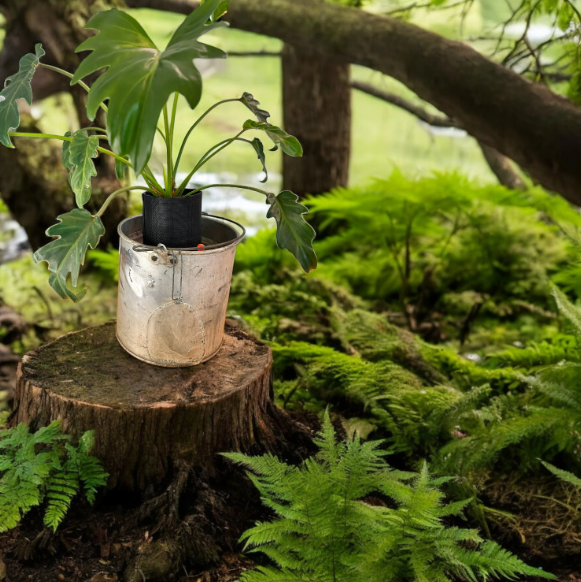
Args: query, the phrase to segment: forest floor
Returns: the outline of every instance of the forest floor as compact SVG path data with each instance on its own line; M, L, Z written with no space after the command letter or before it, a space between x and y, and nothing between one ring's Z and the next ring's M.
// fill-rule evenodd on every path
M145 579L149 582L227 582L238 579L243 571L253 566L254 560L241 552L240 536L257 521L269 519L273 515L261 502L258 492L241 467L219 458L211 469L190 468L181 496L175 501L171 493L175 488L175 481L164 484L156 491L147 491L142 495L114 492L102 493L94 508L84 500L75 500L56 534L42 525L42 515L39 509L29 511L16 529L0 534L0 580L12 582L141 582ZM311 413L275 413L277 427L286 435L275 454L295 464L315 451L311 438L320 427L319 417ZM258 445L250 454L264 453Z
M197 508L195 530L177 521L172 527L160 526L159 520L141 519L142 506L132 506L127 498L105 498L94 508L83 502L76 502L56 534L50 534L41 527L42 519L39 511L29 513L17 529L0 535L0 580L4 568L9 582L139 582L143 580L163 582L170 580L177 582L228 582L238 579L241 573L256 564L250 555L242 553L238 540L241 534L257 521L267 519L272 515L261 504L258 494L248 479L240 470L224 466L219 478L205 479L193 472L184 504L184 512ZM539 527L539 518L547 522L543 506L531 503L531 498L499 489L498 494L502 501L495 510L510 512L513 523L506 528L499 522L492 529L493 537L528 563L552 572L563 582L581 582L581 556L578 543L573 547L578 527L562 521L555 525L562 531L548 534ZM176 560L175 544L195 544L188 561ZM175 559L175 569L167 564Z
M474 498L474 510L460 526L476 528L530 564L556 574L561 581L581 581L581 493L547 472L539 459L581 476L581 410L537 389L528 381L541 370L564 361L581 364L579 344L559 319L548 283L551 278L574 299L581 298L581 263L571 263L572 245L547 217L547 204L560 212L559 223L581 227L580 215L542 192L511 193L496 187L481 188L455 175L412 181L397 175L384 182L318 199L319 207L349 205L356 196L358 206L339 216L337 233L315 244L322 263L316 273L303 277L287 255L276 248L273 231L262 231L238 247L229 310L241 325L271 345L274 356L274 391L277 403L309 427L307 410L316 418L327 408L344 421L347 435L355 427L364 439L384 439L399 452L388 460L393 467L414 471L426 459L433 474L451 476L466 489L446 493L454 500ZM40 512L31 512L13 532L0 534L0 554L10 582L66 580L72 582L137 582L158 580L232 581L253 563L237 540L248 527L269 516L243 472L225 466L220 480L192 471L178 511L147 516L132 497L101 496L95 508L76 501L56 534L44 532ZM87 269L82 280L92 289L80 305L53 300L44 272L28 258L0 266L0 299L23 316L20 320L8 311L0 324L6 360L0 368L0 390L9 394L18 355L74 329L97 325L115 318L117 253L110 252L107 268ZM411 248L408 296L402 308L399 251L376 245L383 233L391 231L400 249ZM416 238L401 239L409 209L422 218ZM378 200L390 202L397 228L383 214L375 212ZM164 565L163 575L151 572L155 564ZM307 448L293 460L298 462L310 453ZM581 378L574 378L573 389L581 384Z

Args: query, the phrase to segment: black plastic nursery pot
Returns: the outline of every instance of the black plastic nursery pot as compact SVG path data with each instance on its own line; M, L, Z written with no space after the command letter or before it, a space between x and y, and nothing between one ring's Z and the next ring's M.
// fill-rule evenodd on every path
M170 198L158 197L148 192L143 192L142 196L143 204L143 244L154 246L162 244L168 248L178 249L196 247L202 240L201 216L202 206L202 191L184 190L184 196Z

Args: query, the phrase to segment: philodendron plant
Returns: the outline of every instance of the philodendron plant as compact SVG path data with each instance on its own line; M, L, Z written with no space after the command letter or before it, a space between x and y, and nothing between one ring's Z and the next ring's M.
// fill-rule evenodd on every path
M87 289L75 293L66 285L69 274L73 288L77 287L78 277L88 248L95 248L105 231L101 217L112 200L121 193L133 190L146 190L155 196L172 197L187 195L186 187L205 163L234 142L248 143L253 149L261 163L267 180L264 147L259 137L246 138L252 132L265 134L274 143L271 152L279 148L289 156L302 156L302 148L297 139L268 122L269 115L248 92L238 98L222 100L203 113L188 131L176 155L174 151L174 132L179 94L183 95L192 109L199 105L202 89L202 78L194 63L196 58L226 58L223 50L198 42L201 35L228 24L219 19L225 14L229 1L205 0L176 30L164 51L159 50L138 22L127 13L114 9L97 13L85 27L99 32L79 45L76 51L92 51L82 62L74 74L41 62L44 52L40 44L36 45L35 54L27 54L20 60L19 71L7 79L0 95L0 143L12 149L11 137L45 138L63 140L62 161L69 174L69 180L78 208L57 217L58 222L47 230L47 234L56 239L34 253L35 262L47 261L50 273L49 283L61 297L79 301ZM100 108L106 113L106 127L86 127L63 135L16 132L20 122L17 103L20 98L32 103L31 79L39 66L70 77L72 84L79 84L88 92L87 115L93 121ZM316 267L317 261L312 246L315 232L302 216L308 211L288 189L276 194L258 188L234 184L212 184L196 188L202 190L218 186L253 190L265 195L268 207L267 216L276 220L278 246L291 251L306 272ZM184 180L178 183L176 179L185 146L191 134L202 120L219 105L236 101L248 108L256 118L247 120L236 135L218 143L203 154ZM84 208L91 196L91 178L97 175L93 161L99 154L115 157L118 177L122 179L127 168L142 176L147 184L127 186L112 193L94 216ZM163 182L157 180L148 165L156 132L160 133L166 148L166 162L163 166ZM106 69L90 87L81 80L102 69ZM98 145L104 139L110 144L111 150Z

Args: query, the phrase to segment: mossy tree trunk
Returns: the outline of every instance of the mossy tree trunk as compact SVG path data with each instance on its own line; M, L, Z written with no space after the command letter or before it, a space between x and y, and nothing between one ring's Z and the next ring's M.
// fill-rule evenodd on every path
M351 133L351 104L350 65L318 55L309 50L287 44L282 51L283 103L285 130L298 138L305 150L302 158L283 157L283 187L301 196L308 194L316 195L340 186L346 187L348 183Z
M26 53L34 51L35 43L41 43L47 54L42 61L72 72L78 65L82 57L74 52L77 45L91 34L83 26L91 15L101 10L122 5L118 0L3 0L0 4L0 11L5 18L5 41L0 56L0 79L4 79L18 70L19 59ZM34 250L49 241L43 232L56 221L56 216L71 209L74 203L74 197L69 186L66 173L61 163L61 142L14 138L16 149L0 148L0 167L11 169L0 173L0 192L12 215L26 231ZM99 116L94 123L87 119L85 107L86 92L78 85L71 88L68 77L40 68L33 79L33 94L36 101L67 91L72 95L78 127L105 123ZM87 208L94 211L113 190L120 187L115 171L114 159L101 155L96 161L98 176L93 182L93 197ZM126 201L118 197L103 218L107 232L104 243L117 241L116 226L126 215ZM32 118L28 115L22 128L27 131L39 131Z

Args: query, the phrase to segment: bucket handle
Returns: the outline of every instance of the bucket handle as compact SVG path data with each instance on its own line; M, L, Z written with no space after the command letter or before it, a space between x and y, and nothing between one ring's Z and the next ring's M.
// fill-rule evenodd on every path
M203 211L201 215L229 222L240 228L241 230L240 234L235 238L224 242L210 245L206 245L202 248L194 247L177 249L180 251L202 251L215 249L224 247L234 243L240 242L246 236L246 229L240 224L235 221L222 216L212 215ZM145 245L136 245L131 248L136 252L147 252L156 249L156 247ZM164 247L166 246L161 244L157 246L163 246L165 250L171 250Z

